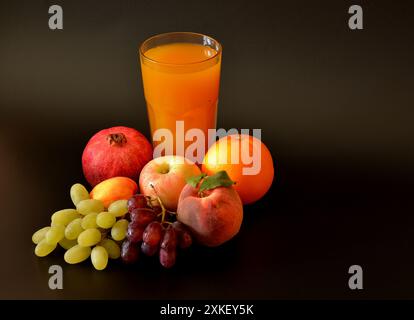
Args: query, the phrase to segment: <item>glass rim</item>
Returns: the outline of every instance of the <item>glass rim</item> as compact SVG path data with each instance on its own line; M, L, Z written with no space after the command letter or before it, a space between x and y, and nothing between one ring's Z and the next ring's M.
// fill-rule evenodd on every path
M162 65L173 66L185 66L199 64L209 61L215 58L221 54L222 48L221 44L217 40L210 36L204 34L193 32L166 32L168 33L163 33L152 36L143 41L140 46L139 49L140 56L153 63ZM153 59L147 56L143 50L144 45L150 41L159 38L167 36L176 35L180 35L178 34L185 35L189 35L206 37L214 41L217 45L218 49L214 55L205 59L199 61L184 63L168 63Z

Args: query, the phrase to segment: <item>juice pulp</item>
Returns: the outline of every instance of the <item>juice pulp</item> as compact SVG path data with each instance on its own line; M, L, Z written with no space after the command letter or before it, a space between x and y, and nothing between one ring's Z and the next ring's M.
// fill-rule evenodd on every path
M201 129L204 133L205 139L205 148L207 144L208 130L216 128L216 120L219 86L221 55L216 50L200 44L184 43L172 43L158 46L147 50L144 54L147 59L141 57L141 65L145 97L152 135L158 129L164 128L171 130L174 140L173 153L176 154L176 121L184 121L185 132L190 129L195 128ZM189 141L184 143L184 149L193 142ZM154 146L158 143L154 141Z

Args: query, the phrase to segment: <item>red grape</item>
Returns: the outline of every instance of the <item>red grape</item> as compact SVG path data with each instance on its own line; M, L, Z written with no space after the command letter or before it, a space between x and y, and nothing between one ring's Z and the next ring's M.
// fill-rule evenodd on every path
M177 220L178 221L173 222L172 225L176 231L180 231L184 228L184 224Z
M162 208L159 206L153 206L152 208L156 214L158 214L162 212Z
M159 258L160 262L163 267L168 268L172 267L175 263L176 259L176 250L167 250L162 248L160 249Z
M147 226L148 224L154 220L155 220L156 216L155 212L151 209L147 208L139 208L132 210L130 213L131 221L135 222L139 225L143 227Z
M185 225L178 221L175 221L172 225L176 231L177 232L177 236L178 244L181 249L185 249L191 246L192 242L192 238L190 233Z
M146 208L147 206L147 198L142 194L136 194L130 198L127 203L128 211L130 212L135 209L140 208Z
M160 222L156 221L153 221L146 227L143 236L143 241L146 243L151 246L158 246L161 240L163 233L163 227Z
M175 251L177 244L177 237L176 232L172 225L169 225L166 230L160 247L168 251Z
M152 256L156 254L158 250L158 246L151 246L147 243L146 242L142 242L141 246L141 250L144 254L148 256Z
M179 246L181 249L185 249L191 246L192 244L192 238L189 232L185 231L183 232L182 232L179 238Z
M162 266L166 268L170 268L176 263L177 247L184 249L192 245L192 238L190 230L178 220L171 224L165 229L159 218L162 209L158 204L156 199L151 200L143 194L136 194L128 200L128 217L131 221L128 226L127 235L127 239L123 242L121 252L121 257L124 262L130 264L136 262L139 257L139 248L141 248L142 253L148 256L153 256L159 252L159 259ZM165 216L167 222L172 216L172 212L167 212Z
M144 231L142 227L135 222L137 221L134 221L129 223L127 231L127 237L130 242L135 243L142 241L142 239Z
M122 245L121 253L121 257L123 262L129 264L135 263L138 259L139 255L139 251L137 245L127 240L125 240Z

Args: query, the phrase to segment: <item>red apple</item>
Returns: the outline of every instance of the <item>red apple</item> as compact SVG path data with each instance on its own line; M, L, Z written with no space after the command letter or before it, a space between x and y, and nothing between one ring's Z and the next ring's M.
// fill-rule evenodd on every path
M187 178L201 174L201 172L197 165L181 156L164 156L162 157L156 158L146 164L142 170L140 175L139 182L140 192L148 196L154 197L158 194L164 206L169 210L176 211L180 194L186 183Z
M121 176L130 178L137 181L140 173L145 164L152 159L152 147L149 141L139 132L132 128L120 126L102 130L95 134L89 141L84 150L82 157L82 166L85 177L92 187L103 181L113 177Z
M239 232L243 217L243 210L242 203L238 194L233 187L220 187L210 190L203 191L201 195L199 193L199 187L195 188L188 184L183 189L179 199L177 214L177 219L188 227L199 243L211 247L218 246L231 239Z

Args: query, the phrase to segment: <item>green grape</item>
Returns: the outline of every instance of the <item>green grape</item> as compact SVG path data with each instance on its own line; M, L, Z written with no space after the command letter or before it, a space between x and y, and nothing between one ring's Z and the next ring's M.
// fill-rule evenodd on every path
M81 246L85 247L89 247L94 245L101 241L101 232L97 229L91 228L93 229L88 229L82 232L78 237L78 244Z
M64 238L65 231L65 227L62 225L53 225L47 232L45 236L45 240L51 245L55 245L61 240Z
M110 259L118 259L120 256L120 248L116 242L111 239L105 239L101 241L99 245L105 248L108 253Z
M87 199L79 202L76 207L78 212L83 215L86 215L92 213L98 213L103 211L104 207L103 203L99 200L93 199Z
M65 225L59 222L53 221L52 220L50 226L53 227L53 226L57 226L57 225L65 227Z
M47 226L47 227L42 228L36 231L32 236L32 240L34 244L37 244L44 239L47 232L49 231L50 227L51 226Z
M125 215L128 211L127 204L128 200L117 200L110 204L109 209L108 207L108 212L112 213L115 217L121 217Z
M96 221L98 214L99 213L90 213L82 218L81 227L86 230L87 229L93 228L97 228L98 226L96 222Z
M111 230L111 235L114 240L119 241L123 240L125 237L129 222L125 219L120 219L114 224Z
M67 225L73 220L80 217L81 215L74 209L64 209L54 213L51 218L52 222L53 225L60 224L65 226Z
M66 250L67 250L78 244L76 239L74 239L70 240L65 237L65 238L62 239L59 243L59 245L65 249Z
M105 229L109 229L110 228L115 224L116 220L115 216L112 213L108 212L102 212L97 215L96 222L98 226Z
M80 201L90 199L90 198L89 194L87 190L82 184L77 183L73 185L70 190L70 196L75 206L77 206Z
M85 260L90 256L91 252L91 248L89 247L83 247L79 245L76 245L71 248L65 252L64 256L64 260L68 263L70 264L74 264L79 263Z
M76 240L79 235L84 230L82 226L82 222L84 218L77 218L68 224L65 230L65 237L69 240Z
M108 253L104 247L102 246L97 246L92 249L91 256L91 260L94 267L98 270L102 270L106 268L108 261Z
M35 248L35 255L39 257L43 257L48 255L49 254L56 248L57 244L50 244L45 240L47 239L44 239L40 241Z

